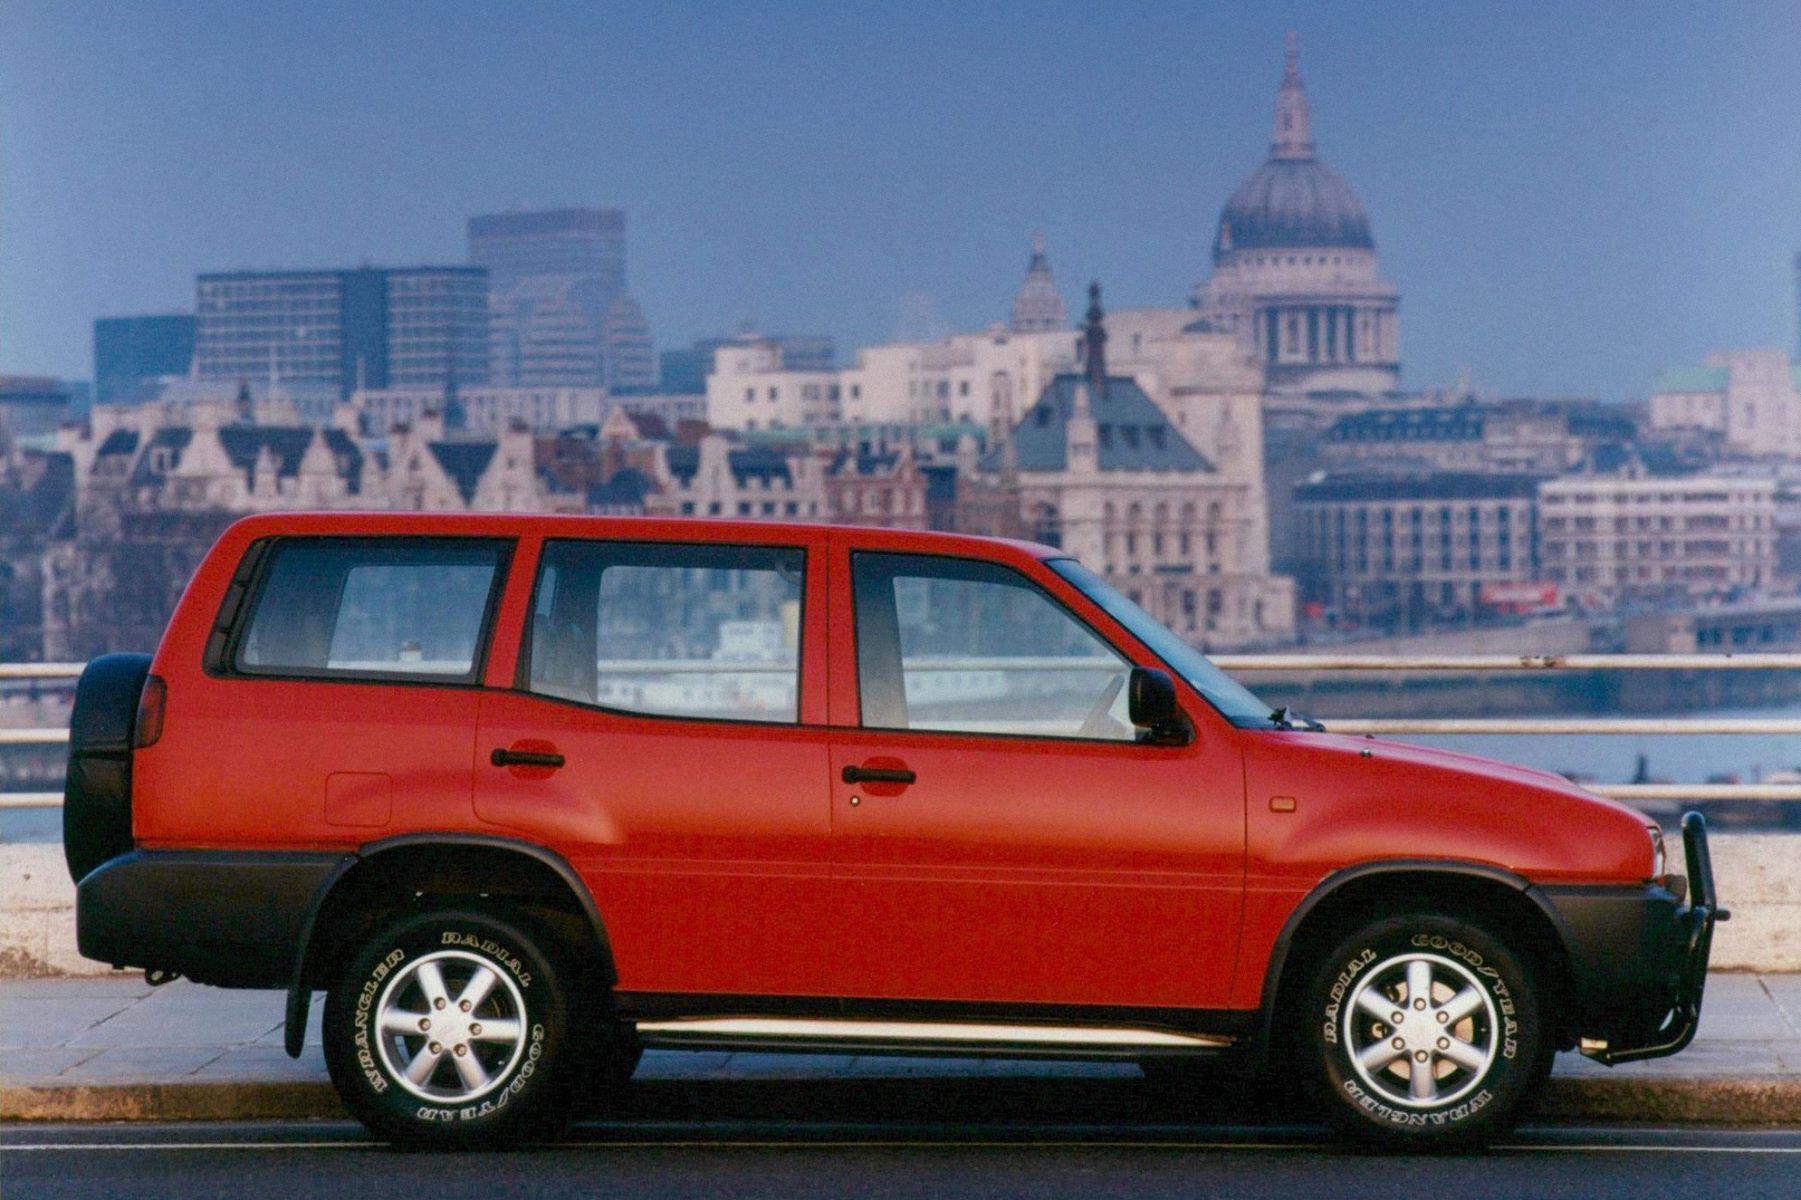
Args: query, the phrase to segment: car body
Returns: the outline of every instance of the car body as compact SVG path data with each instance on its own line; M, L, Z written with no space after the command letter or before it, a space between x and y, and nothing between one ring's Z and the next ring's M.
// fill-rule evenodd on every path
M197 570L153 659L115 655L91 665L77 697L66 822L82 953L103 962L230 987L289 988L288 1050L297 1055L310 993L328 990L327 1055L353 1109L381 1133L448 1144L517 1135L538 1076L624 1078L643 1045L1104 1056L1164 1065L1239 1050L1270 1060L1304 1028L1322 1062L1354 1042L1365 1066L1304 1067L1347 1128L1390 1138L1439 1141L1502 1128L1565 1046L1612 1062L1676 1051L1693 1035L1716 907L1699 817L1685 828L1691 881L1666 872L1660 832L1641 815L1545 773L1419 747L1333 734L1269 710L1055 547L947 534L713 520L412 514L274 514L231 526ZM427 945L515 1039L497 1050L456 1025L454 1045L374 1026L433 1018L446 994ZM528 988L555 976L553 1013L528 1047L515 1032L540 1003ZM1435 1043L1471 1063L1437 1058L1429 1016L1481 1047Z

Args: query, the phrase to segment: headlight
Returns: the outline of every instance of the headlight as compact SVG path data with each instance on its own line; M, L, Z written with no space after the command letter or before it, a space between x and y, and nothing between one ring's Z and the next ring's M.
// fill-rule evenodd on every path
M1650 825L1646 827L1651 841L1653 857L1650 877L1654 879L1663 877L1666 872L1666 858L1663 834L1660 826Z

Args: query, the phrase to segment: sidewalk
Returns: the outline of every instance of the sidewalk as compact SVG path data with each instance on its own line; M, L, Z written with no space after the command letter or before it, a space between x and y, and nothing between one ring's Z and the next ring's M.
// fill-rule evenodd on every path
M342 1117L343 1113L327 1079L318 1040L316 1000L306 1051L297 1062L282 1050L282 993L223 991L180 982L152 990L137 975L0 982L0 1120L144 1120ZM1801 974L1717 974L1710 979L1700 1035L1688 1050L1674 1057L1608 1069L1571 1054L1561 1056L1540 1112L1569 1119L1801 1124ZM1015 1077L1134 1082L1140 1074L1131 1064L655 1051L647 1053L635 1079L651 1084L846 1081L931 1077L957 1079Z

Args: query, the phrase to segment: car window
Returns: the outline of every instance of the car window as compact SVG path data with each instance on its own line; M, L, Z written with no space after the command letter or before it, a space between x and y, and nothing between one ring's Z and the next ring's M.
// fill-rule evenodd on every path
M853 573L862 723L869 727L1129 741L1136 735L1126 715L1128 663L1063 606L1019 573L993 564L937 557L860 553L854 556Z
M475 676L486 618L505 554L505 542L467 539L291 539L278 544L264 574L249 622L237 647L234 667L242 673L334 677L415 677L443 682L472 682Z
M535 693L609 708L656 715L788 723L798 722L801 611L806 556L800 549L564 540L548 542L542 556L531 619L526 687Z

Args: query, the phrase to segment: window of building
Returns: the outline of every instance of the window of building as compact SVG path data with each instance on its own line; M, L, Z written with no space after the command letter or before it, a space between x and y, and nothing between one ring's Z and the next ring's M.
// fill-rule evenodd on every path
M989 563L922 556L859 553L853 557L853 576L862 718L865 727L1131 741L1136 735L1126 716L1125 682L1130 665L1059 603L1015 571Z
M360 538L352 539L292 539L278 544L264 575L250 621L236 651L235 668L243 673L319 677L403 677L440 682L473 682L478 668L479 648L507 544L494 540Z

